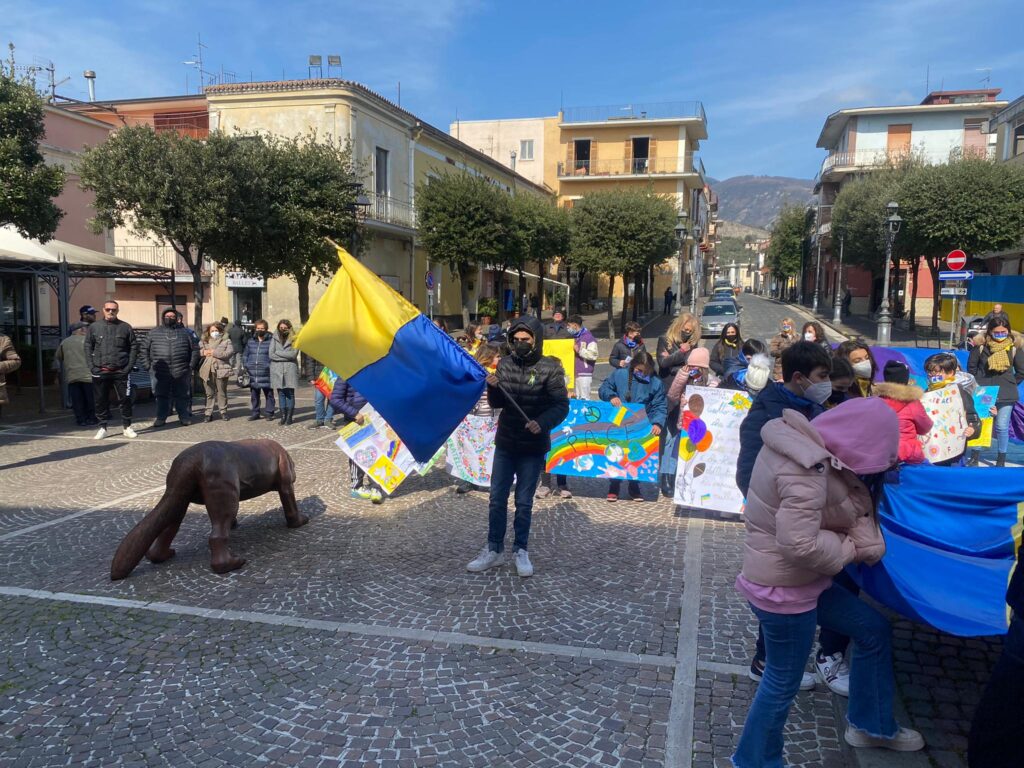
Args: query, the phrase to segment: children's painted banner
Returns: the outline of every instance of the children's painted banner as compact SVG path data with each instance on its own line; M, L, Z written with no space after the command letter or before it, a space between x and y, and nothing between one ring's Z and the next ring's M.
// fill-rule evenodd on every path
M620 407L601 401L571 399L569 414L563 423L551 432L551 450L547 456L546 471L555 474L614 479L628 479L650 482L657 481L658 465L658 437L654 435L643 405L626 403Z
M468 415L447 440L446 466L448 473L456 478L481 487L489 487L494 455L497 418Z
M992 444L994 422L994 418L990 417L981 419L980 431L977 436L967 442L967 446L971 448L989 448Z
M995 406L998 396L999 386L977 386L974 391L973 396L973 402L979 418L983 419L991 417L990 409Z
M350 422L339 430L339 437L336 443L348 457L368 475L389 496L411 474L420 468L413 456L394 431L369 404L360 411L365 423Z
M674 501L682 506L711 509L730 514L742 514L744 499L735 482L736 468L739 451L739 427L752 406L748 393L705 387L691 386L686 389L680 437Z
M314 383L314 387L323 394L325 398L330 398L335 384L338 378L337 374L332 371L325 366L317 378Z
M571 393L575 385L575 353L574 351L575 339L544 339L544 355L557 357L562 364L565 374L567 387Z
M942 631L963 636L986 636L1006 633L1009 616L1005 599L1007 586L1019 547L1021 519L1024 514L1024 473L1015 468L977 468L902 466L898 484L885 484L877 512L888 550L877 566L850 566L856 579L871 597L912 620L925 622Z
M962 398L958 388L954 383L940 389L925 393L922 403L927 414L934 424L928 435L919 436L926 459L933 464L960 456L965 451L967 422Z

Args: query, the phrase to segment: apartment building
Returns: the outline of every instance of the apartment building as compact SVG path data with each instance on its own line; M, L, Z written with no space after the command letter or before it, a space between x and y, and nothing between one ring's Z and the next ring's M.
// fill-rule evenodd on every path
M1007 102L998 100L999 89L932 91L919 105L879 106L840 109L826 118L816 146L828 152L818 173L815 191L818 198L818 212L813 257L805 267L802 288L804 296L810 296L814 289L818 243L821 248L821 275L819 281L821 304L831 304L838 284L840 243L831 236L831 207L840 190L852 179L912 156L928 163L943 163L960 154L994 158L996 137L985 132L987 121L1007 106ZM875 310L880 301L882 281L861 268L843 265L842 289L850 288L853 296L851 308L854 313L867 313ZM909 305L913 279L909 263L903 262L892 279L894 311L898 317ZM929 271L922 263L918 273L918 312L925 315L929 312L935 295Z
M656 272L651 295L659 297L670 284L681 296L694 275L706 275L703 265L714 239L709 237L710 205L707 197L705 171L699 154L700 142L707 139L707 118L702 104L696 101L566 108L549 117L461 121L450 124L449 132L483 153L554 191L561 205L568 207L588 193L627 186L640 188L673 198L679 211L687 213L687 242L678 259L672 259ZM606 276L583 288L590 295L604 296L607 292ZM620 284L615 286L615 303L621 308L622 293Z

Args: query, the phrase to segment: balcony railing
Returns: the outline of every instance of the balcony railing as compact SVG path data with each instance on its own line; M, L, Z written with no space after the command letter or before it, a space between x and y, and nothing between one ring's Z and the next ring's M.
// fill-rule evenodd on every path
M563 110L562 123L579 123L632 120L681 119L698 118L706 124L706 114L701 101L680 101L673 102L621 104L598 106L570 107Z
M115 256L128 260L168 268L173 267L178 274L191 274L190 268L180 256L169 246L143 245L145 246L115 246ZM211 259L204 259L201 271L204 278L213 274L213 265Z
M416 217L414 207L409 202L401 201L389 196L375 193L369 193L370 206L366 209L365 218L369 220L411 228L416 228Z
M820 172L822 176L836 169L853 169L876 168L899 165L904 162L914 160L930 164L939 164L946 163L957 156L976 157L990 159L994 158L994 148L960 148L948 151L912 149L888 150L858 150L851 152L833 152L823 161Z
M705 174L703 163L695 153L690 153L683 157L666 157L599 160L576 160L570 163L559 162L557 172L560 177L594 177L636 175L644 176L670 174L693 173Z

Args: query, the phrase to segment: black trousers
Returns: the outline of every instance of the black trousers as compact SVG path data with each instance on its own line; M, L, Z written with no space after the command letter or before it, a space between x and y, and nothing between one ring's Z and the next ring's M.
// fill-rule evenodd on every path
M1015 614L1012 618L1001 655L993 670L974 715L968 741L968 765L972 768L1018 768L1021 764L1020 730L1024 724L1024 618Z
M78 425L85 425L95 422L95 402L92 382L71 382L67 385L73 411Z
M131 385L128 374L102 374L98 376L93 375L93 389L95 401L95 416L100 425L106 427L110 414L110 401L112 392L119 404L122 420L122 426L130 426L132 419L132 398Z

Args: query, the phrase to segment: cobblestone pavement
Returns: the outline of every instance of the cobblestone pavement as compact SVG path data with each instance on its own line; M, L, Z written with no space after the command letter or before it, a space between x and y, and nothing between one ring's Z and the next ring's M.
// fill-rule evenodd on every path
M486 495L456 495L442 471L411 479L380 507L350 498L344 485L345 463L328 430L309 430L310 392L299 395L300 421L289 427L244 419L151 430L152 404L139 406L139 438L130 442L116 434L99 443L62 415L0 429L0 644L0 743L11 766L220 766L250 764L317 766L727 766L755 688L746 676L757 625L732 586L740 561L742 530L739 521L689 517L647 488L648 504L606 503L601 482L570 479L574 499L536 503L530 549L538 574L524 581L509 567L472 575L464 567L486 538ZM237 439L256 435L273 437L289 448L297 467L296 497L311 523L288 530L275 495L244 502L231 541L246 567L221 577L208 570L208 519L200 506L190 511L175 542L176 558L157 566L144 561L127 580L109 582L109 561L121 537L161 496L169 461L187 445L206 439ZM969 718L999 646L994 640L958 640L903 621L895 621L896 676L911 723L925 732L933 765L960 766ZM800 693L787 725L787 759L794 767L852 765L840 742L842 721L828 692ZM745 295L745 332L768 336L785 308ZM243 405L233 391L232 414L242 415Z

